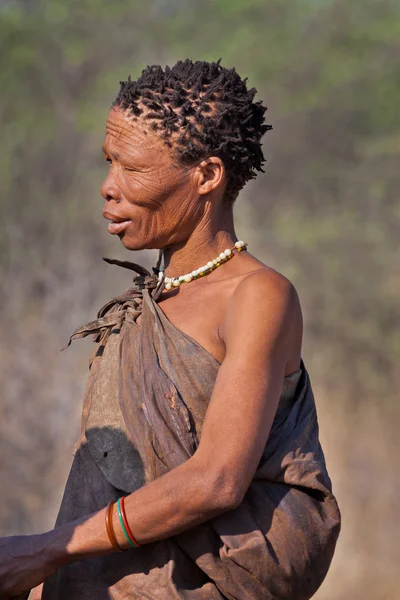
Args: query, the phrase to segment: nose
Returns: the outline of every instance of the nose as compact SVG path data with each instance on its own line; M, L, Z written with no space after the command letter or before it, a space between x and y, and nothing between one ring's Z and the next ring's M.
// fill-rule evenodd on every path
M100 190L102 195L104 199L108 201L113 200L119 203L121 196L121 192L110 173L109 173L102 185Z

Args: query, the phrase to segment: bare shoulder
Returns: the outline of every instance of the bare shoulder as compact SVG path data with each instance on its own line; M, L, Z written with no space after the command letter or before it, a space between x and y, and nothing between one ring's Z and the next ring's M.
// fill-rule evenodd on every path
M271 294L275 297L285 298L297 296L296 290L291 282L282 274L270 267L264 265L246 274L238 285L235 291L235 294Z
M258 316L270 316L287 315L301 309L297 292L293 284L283 275L270 267L264 265L251 271L242 278L234 290L230 299L228 310L235 309L235 312L240 306L242 311L253 309Z
M259 344L267 344L272 348L281 345L286 347L286 356L290 365L298 362L301 350L302 330L302 314L298 294L293 284L285 277L275 270L266 266L261 266L244 275L233 290L228 303L225 322L223 328L223 336L228 349L230 343L236 347L235 339L239 336L249 344L257 345L257 341L263 340Z

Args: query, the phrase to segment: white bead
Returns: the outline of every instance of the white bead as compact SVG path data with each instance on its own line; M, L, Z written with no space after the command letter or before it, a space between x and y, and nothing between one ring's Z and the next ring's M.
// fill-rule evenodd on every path
M228 258L232 257L232 249L228 248L223 252L222 252L213 260L187 274L176 277L167 277L163 271L160 271L158 275L159 281L164 277L165 288L169 290L174 287L179 287L182 283L191 281L201 275L208 274L216 266L218 266ZM239 251L246 247L245 241L239 240L233 245Z

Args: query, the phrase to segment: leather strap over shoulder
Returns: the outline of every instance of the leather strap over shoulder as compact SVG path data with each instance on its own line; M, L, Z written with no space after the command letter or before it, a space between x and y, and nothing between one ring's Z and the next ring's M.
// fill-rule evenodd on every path
M116 327L120 328L125 320L135 321L142 312L143 294L143 290L147 289L152 297L156 300L162 292L164 285L164 278L160 275L161 271L159 270L160 258L152 274L145 268L138 264L127 261L120 261L116 259L102 258L107 264L115 265L137 272L137 276L133 278L133 285L122 294L108 301L99 311L96 319L76 329L70 337L68 343L63 349L69 346L74 339L80 339L92 334L94 335L94 341L105 343L111 330Z

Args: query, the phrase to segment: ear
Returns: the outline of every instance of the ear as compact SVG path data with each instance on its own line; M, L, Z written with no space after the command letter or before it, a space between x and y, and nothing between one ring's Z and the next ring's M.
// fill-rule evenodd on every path
M200 195L204 195L208 194L219 187L223 190L226 183L226 174L225 167L222 160L218 157L210 157L202 161L197 168L198 182L198 192Z

